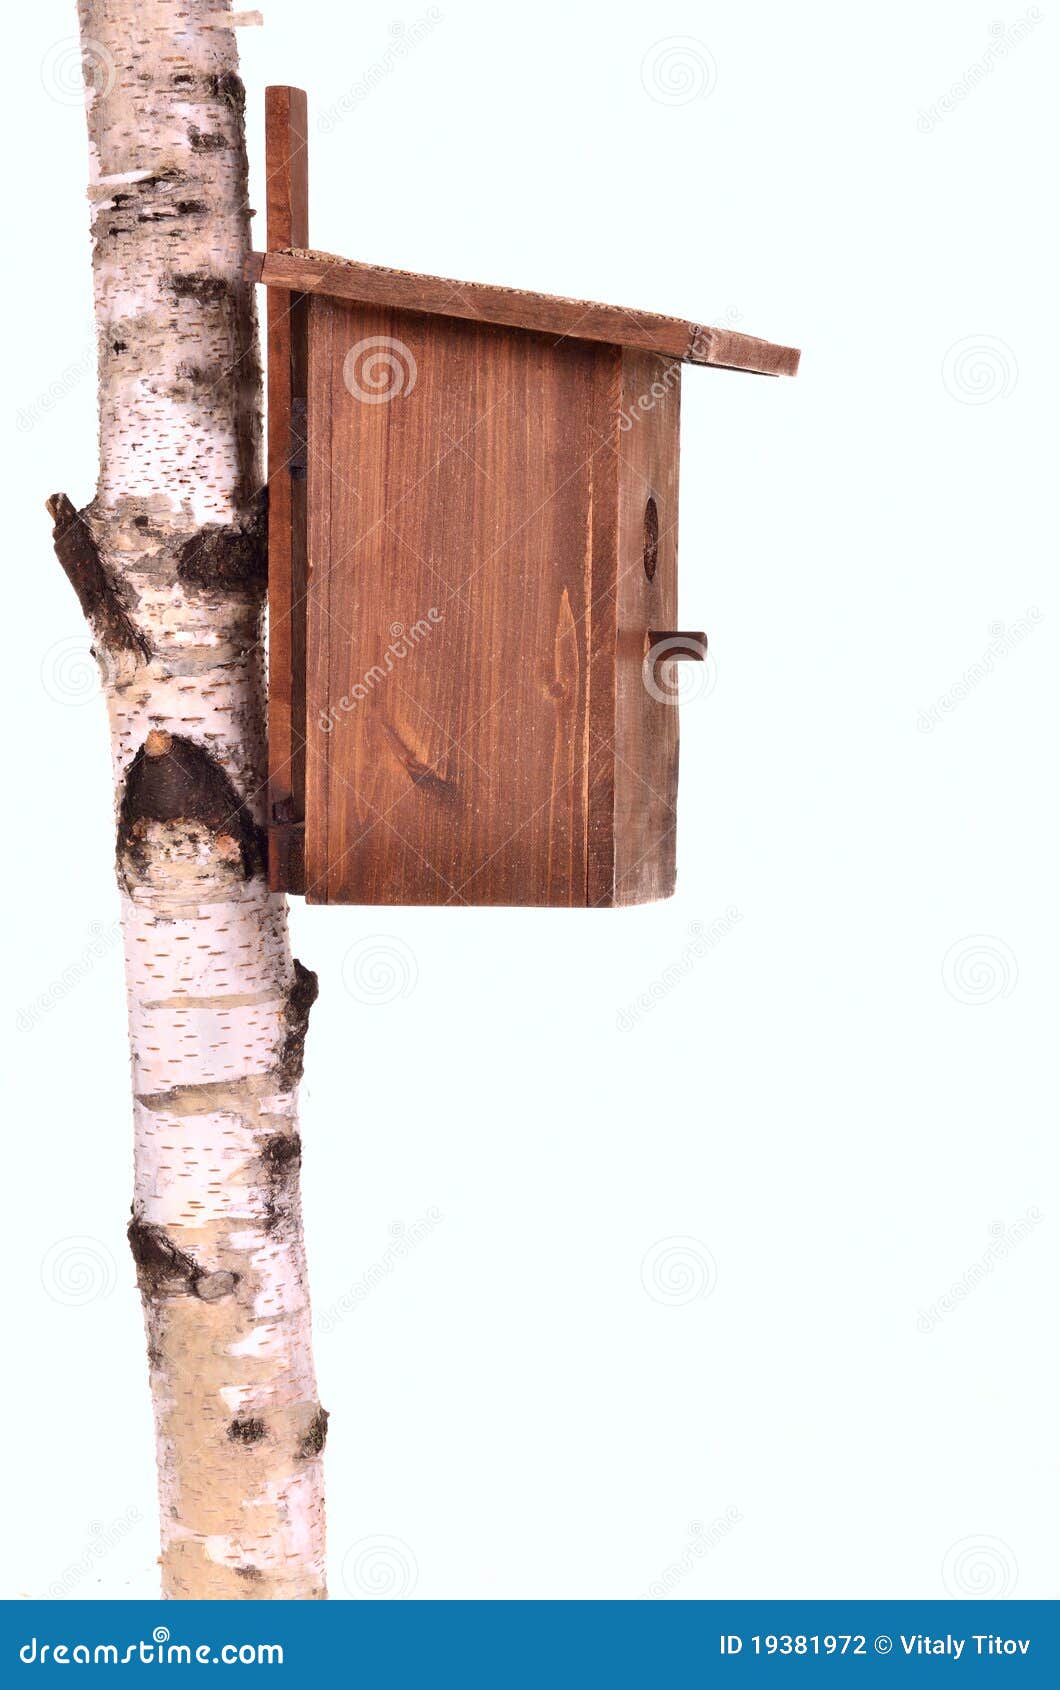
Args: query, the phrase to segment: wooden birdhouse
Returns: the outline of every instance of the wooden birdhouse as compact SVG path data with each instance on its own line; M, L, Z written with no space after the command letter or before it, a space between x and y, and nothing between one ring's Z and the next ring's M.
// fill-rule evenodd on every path
M794 375L799 352L748 336L640 311L393 271L308 250L305 95L273 87L267 92L267 253L255 256L253 276L268 288L269 657L270 872L272 885L320 903L605 906L664 898L674 889L678 727L671 662L704 656L705 637L676 629L680 378L684 363Z

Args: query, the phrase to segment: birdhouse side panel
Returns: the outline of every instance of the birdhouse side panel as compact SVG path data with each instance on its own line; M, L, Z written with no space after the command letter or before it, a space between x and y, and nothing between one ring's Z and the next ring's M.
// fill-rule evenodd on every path
M627 349L622 353L622 392L618 420L618 542L615 703L615 842L614 903L632 904L670 897L676 880L676 811L678 764L677 662L666 657L666 640L651 643L650 632L676 629L678 622L677 572L680 398L681 370L679 362Z
M317 298L310 307L306 895L316 902L583 905L587 902L587 770L589 662L596 459L613 460L611 441L601 438L600 372L615 362L611 349L457 320Z

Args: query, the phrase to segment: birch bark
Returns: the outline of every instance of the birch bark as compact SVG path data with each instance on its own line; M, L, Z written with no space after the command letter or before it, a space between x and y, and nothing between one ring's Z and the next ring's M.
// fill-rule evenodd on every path
M316 1397L298 1185L297 1089L315 977L290 957L284 899L269 893L264 873L264 511L260 487L260 377L253 292L242 273L250 245L242 87L224 0L79 0L86 71L95 306L99 344L100 475L95 500L79 513L63 494L49 499L57 555L81 599L104 676L112 739L134 1097L135 1177L129 1233L145 1315L158 1456L163 1594L178 1598L324 1597L322 1455L327 1419Z

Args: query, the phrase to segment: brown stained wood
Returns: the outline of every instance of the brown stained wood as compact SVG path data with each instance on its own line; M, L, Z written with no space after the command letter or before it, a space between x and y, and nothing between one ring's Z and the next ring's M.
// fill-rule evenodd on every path
M656 663L668 661L683 660L704 661L707 655L708 642L706 634L701 631L692 632L649 630L647 638L649 651Z
M270 883L321 903L605 906L662 899L674 890L678 731L672 660L703 659L706 635L676 630L680 382L682 362L793 376L800 356L793 348L656 314L393 271L308 251L305 96L282 87L268 92L268 252L254 255L248 273L268 286L270 539Z
M644 353L624 350L621 356L621 384L615 441L618 464L615 666L611 747L614 760L614 881L610 896L601 893L595 901L627 904L667 897L673 892L676 874L676 800L678 765L678 708L662 699L647 659L651 629L674 624L677 610L677 542L680 398L680 370L673 364Z
M310 375L308 745L307 898L317 902L584 905L586 898L587 605L592 563L594 460L611 456L610 442L595 432L599 351L468 323L316 298L310 308ZM390 399L378 399L375 381L383 372L395 385Z
M306 301L296 294L270 292L267 297L267 349L268 383L267 464L269 492L269 881L273 890L303 891L302 823L304 818L305 668L305 572L306 482L305 475ZM281 248L308 242L307 101L303 91L277 85L266 90L266 213L268 246Z
M652 626L675 619L679 381L670 360L532 335L317 297L310 304L306 895L313 902L565 905L628 903L667 896L673 888L677 713L643 673ZM628 407L652 387L662 398L630 425Z
M614 754L617 600L619 458L617 448L623 353L617 346L600 346L597 351L592 435L597 444L592 463L592 522L590 546L590 607L588 637L590 656L588 728L585 747L588 813L585 903L591 906L613 903L615 863L615 761Z
M331 594L333 576L348 565L341 544L333 551L332 540L333 435L332 428L332 311L329 301L309 301L307 313L307 351L310 376L308 385L307 434L314 444L311 465L307 464L306 662L303 678L306 729L305 780L304 892L308 902L331 902L329 868L329 797L333 775L331 737L334 730L330 694Z
M501 286L463 282L390 269L300 248L292 241L291 250L277 251L270 239L268 253L254 255L255 277L270 288L301 292L550 334L566 339L599 342L653 352L686 362L777 376L797 373L800 351L735 331L715 328L646 311L535 293Z

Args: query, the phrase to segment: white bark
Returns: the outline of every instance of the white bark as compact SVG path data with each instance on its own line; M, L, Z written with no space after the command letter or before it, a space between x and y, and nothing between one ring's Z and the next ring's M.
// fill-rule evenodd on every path
M51 499L57 551L91 621L104 674L112 735L134 1091L135 1183L130 1234L144 1305L157 1436L164 1594L177 1598L324 1596L322 1454L326 1421L316 1397L298 1190L297 1084L314 977L290 959L284 900L269 893L264 876L263 528L260 500L260 379L252 288L241 278L250 245L242 103L233 33L217 24L221 0L79 0L87 72L94 280L99 344L100 477L95 500L79 517L61 495Z

